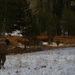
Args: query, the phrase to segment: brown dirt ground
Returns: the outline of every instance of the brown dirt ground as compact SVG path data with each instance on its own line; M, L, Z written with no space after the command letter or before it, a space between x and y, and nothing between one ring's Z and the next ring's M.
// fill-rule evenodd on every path
M9 49L8 51L8 55L11 54L19 54L28 53L41 51L45 51L57 49L56 50L58 49L71 47L75 47L75 45L66 45L64 46L58 46L54 47L48 46L43 46L35 47L24 49L17 47L13 49Z

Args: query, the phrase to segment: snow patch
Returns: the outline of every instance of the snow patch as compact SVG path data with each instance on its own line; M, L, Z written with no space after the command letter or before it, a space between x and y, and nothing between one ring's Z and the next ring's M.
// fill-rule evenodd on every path
M65 48L52 50L37 52L33 53L21 54L13 55L9 55L8 54L7 59L4 66L5 66L5 69L1 69L0 71L0 75L75 75L75 47L71 48L73 47L69 48Z

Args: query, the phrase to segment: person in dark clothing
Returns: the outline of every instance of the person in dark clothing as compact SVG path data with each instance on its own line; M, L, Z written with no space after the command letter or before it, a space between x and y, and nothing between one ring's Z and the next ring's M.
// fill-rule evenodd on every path
M4 40L0 41L0 69L3 68L4 68L4 64L6 60L7 48L8 42L6 40L2 41Z
M0 70L3 66L4 69L4 64L6 60L6 54L4 53L0 53Z

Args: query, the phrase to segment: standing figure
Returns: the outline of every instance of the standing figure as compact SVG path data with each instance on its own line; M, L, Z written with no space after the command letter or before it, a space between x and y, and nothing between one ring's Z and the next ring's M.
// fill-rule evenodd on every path
M5 40L0 40L0 69L3 68L4 68L4 64L6 60L7 48L7 44Z

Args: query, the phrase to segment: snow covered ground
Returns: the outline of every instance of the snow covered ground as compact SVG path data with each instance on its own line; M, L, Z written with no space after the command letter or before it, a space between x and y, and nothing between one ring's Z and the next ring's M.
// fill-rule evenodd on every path
M70 47L72 48L66 48L51 50L38 52L23 54L13 55L9 55L8 54L7 59L4 66L5 66L5 69L1 69L0 71L0 75L75 75L75 47Z

